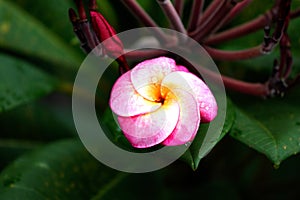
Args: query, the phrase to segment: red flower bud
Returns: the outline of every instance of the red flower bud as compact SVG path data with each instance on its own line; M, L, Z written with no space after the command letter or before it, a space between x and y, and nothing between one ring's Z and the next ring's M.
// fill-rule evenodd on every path
M81 46L86 53L88 53L96 47L100 41L101 45L101 51L97 51L95 55L106 55L112 58L116 59L119 65L119 69L121 74L125 73L126 71L130 70L125 57L123 54L123 44L120 39L116 34L116 32L110 24L106 20L101 14L95 11L97 7L95 0L90 0L90 12L92 29L90 26L90 23L88 22L82 0L76 0L77 9L79 14L79 19L73 9L69 9L69 16L74 28L74 31L81 43Z
M123 54L123 44L119 38L120 37L116 36L116 32L113 28L106 20L101 14L95 11L90 11L92 26L95 33L100 42L107 40L103 45L102 47L103 49L103 53L108 55L109 56L114 58L118 58L120 54Z

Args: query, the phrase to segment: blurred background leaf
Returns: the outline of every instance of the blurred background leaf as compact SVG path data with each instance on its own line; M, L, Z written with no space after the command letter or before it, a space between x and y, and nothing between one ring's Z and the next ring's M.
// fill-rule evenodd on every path
M0 48L18 56L26 57L27 59L32 60L42 61L48 65L43 67L54 72L61 72L64 70L71 71L75 71L79 64L82 57L62 40L63 39L56 35L47 26L47 24L43 24L30 15L29 14L30 10L23 10L16 5L9 1L1 0L0 3L0 22L1 26L0 37ZM52 68L48 67L52 65Z
M53 199L87 199L97 194L99 190L103 190L108 185L116 179L119 179L120 173L102 165L89 154L78 140L67 140L57 142L31 153L24 156L15 161L12 165L3 171L0 177L0 199L42 199L51 197Z
M35 67L28 63L14 57L8 56L0 53L1 66L0 67L0 78L1 82L0 89L0 113L7 110L11 109L15 107L33 100L49 93L55 89L56 84L55 79L46 74L39 70L35 69Z

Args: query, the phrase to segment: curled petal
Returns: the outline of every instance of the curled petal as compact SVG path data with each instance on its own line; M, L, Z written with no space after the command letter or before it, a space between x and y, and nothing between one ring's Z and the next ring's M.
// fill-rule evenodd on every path
M197 101L199 105L200 109L201 121L204 122L210 122L216 117L218 108L217 105L216 101L213 95L210 90L204 82L196 76L191 73L180 71L176 71L178 72L173 72L167 75L163 80L161 84L162 88L166 87L167 88L172 91L172 90L177 89L181 89L189 92L193 94ZM163 90L162 93L164 93Z
M147 60L138 64L137 66L132 69L131 74L131 80L134 87L138 92L140 95L149 100L154 101L161 101L160 89L160 85L164 77L168 74L176 70L177 67L175 62L173 59L165 57L158 57L160 58L150 59L152 60Z
M117 115L125 117L138 115L143 114L157 110L161 105L161 103L153 102L149 101L145 99L136 92L130 80L130 72L127 72L121 76L114 85L111 92L110 101L109 103L112 110Z
M179 104L180 108L180 114L178 122L175 128L169 137L165 140L161 143L168 146L181 145L193 140L196 134L199 127L200 120L200 116L199 107L197 101L192 94L181 89L174 89L171 93L175 96L176 102ZM169 95L167 95L167 100L169 97Z
M153 146L160 143L166 139L170 135L174 129L178 121L180 109L178 104L172 99L168 101L165 101L162 107L155 111L147 114L131 117L118 117L119 124L125 136L132 145L137 148L145 148Z

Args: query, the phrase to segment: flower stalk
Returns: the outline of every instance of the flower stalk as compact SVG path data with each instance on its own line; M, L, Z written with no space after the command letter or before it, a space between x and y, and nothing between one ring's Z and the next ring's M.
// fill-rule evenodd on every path
M243 50L236 50L232 51L228 50L222 50L213 48L205 45L206 46L203 46L208 53L212 56L212 58L219 60L233 61L249 59L257 57L263 55L262 49L261 45L247 49Z
M225 16L224 21L220 26L226 25L228 23L235 17L240 13L244 10L243 9L247 7L253 0L244 0L237 2L236 6L233 7L227 16Z
M131 12L135 17L147 27L158 27L158 25L156 23L147 13L135 0L122 0L122 2ZM162 44L166 44L168 41L168 40L165 34L159 29L153 29L154 31L153 33Z
M204 0L199 0L197 1L193 1L193 4L191 13L189 21L188 30L190 32L195 30L197 26L197 25L199 22L199 20L202 15L204 3Z
M218 25L224 21L224 18L228 13L234 6L236 3L235 1L227 0L221 3L218 8L217 11L214 16L209 18L202 26L202 24L200 25L198 30L194 33L194 39L198 41L199 42L209 35L209 33L213 33L218 29Z
M182 17L184 5L184 0L174 0L174 5L175 9L180 17Z
M182 33L187 34L187 32L175 8L171 2L170 0L157 0L157 1L161 7L165 14L169 20L169 21L174 29L175 30Z

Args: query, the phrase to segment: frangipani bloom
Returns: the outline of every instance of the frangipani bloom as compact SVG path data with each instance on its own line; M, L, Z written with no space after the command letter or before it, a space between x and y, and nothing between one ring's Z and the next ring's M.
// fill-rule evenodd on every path
M214 97L209 89L203 81L191 73L184 67L176 64L173 59L165 57L160 57L154 59L143 61L131 70L122 75L113 86L110 99L110 106L112 110L118 117L119 124L125 136L132 145L137 148L145 148L160 144L171 146L181 145L193 140L199 127L200 121L205 122L210 122L217 116L217 105Z

